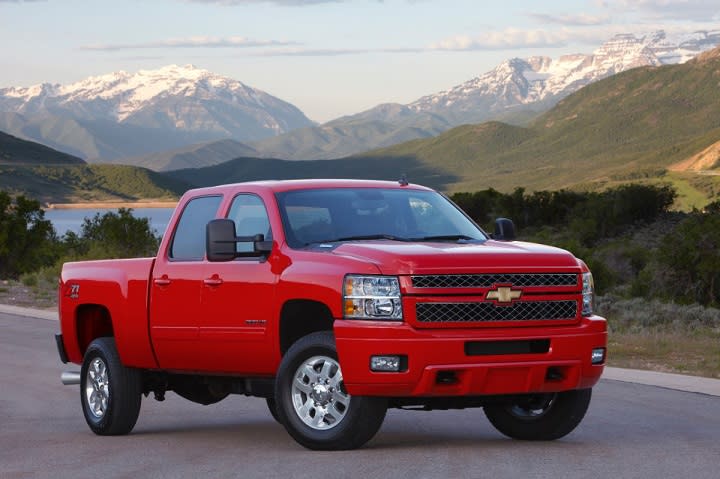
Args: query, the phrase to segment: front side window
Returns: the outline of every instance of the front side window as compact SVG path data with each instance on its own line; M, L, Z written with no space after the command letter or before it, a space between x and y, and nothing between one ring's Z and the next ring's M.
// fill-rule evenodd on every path
M206 228L208 221L214 219L222 198L221 196L208 196L195 198L188 202L181 215L174 234L169 255L173 260L202 260L205 254Z
M443 196L433 191L368 188L339 188L331 189L297 190L277 194L279 205L288 243L291 247L298 248L318 243L341 241L384 239L403 241L442 241L446 240L481 241L487 239L486 235L455 206Z
M264 235L264 239L268 241L272 240L272 233L267 212L263 202L259 197L253 194L240 194L233 199L227 218L235 221L236 236L241 237L253 237L259 234ZM253 242L237 242L237 252L248 252L253 251Z

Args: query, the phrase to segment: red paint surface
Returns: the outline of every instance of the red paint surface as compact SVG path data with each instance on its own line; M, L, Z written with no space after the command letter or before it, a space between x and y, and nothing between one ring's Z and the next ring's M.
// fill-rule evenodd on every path
M490 287L432 291L432 296L412 288L409 274L512 273L582 273L587 266L564 250L530 243L488 241L482 244L428 243L406 243L375 241L345 243L329 251L294 250L286 244L275 193L295 189L352 187L426 189L389 182L310 180L284 182L258 182L192 190L182 196L156 258L68 263L62 268L60 314L63 337L69 360L80 364L88 331L78 331L79 313L90 309L107 311L123 364L140 368L246 376L273 376L280 362L279 323L282 305L291 300L311 300L326 305L335 320L334 329L345 383L351 394L394 396L466 395L553 391L590 387L599 380L603 367L590 364L590 349L606 346L606 320L597 316L562 322L455 324L417 324L414 305L418 301L482 301ZM215 217L224 218L234 196L240 193L254 193L264 201L273 233L273 250L268 258L238 260L225 263L171 260L167 253L178 217L190 198L211 194L224 197ZM346 274L382 274L399 276L403 297L404 323L342 320L342 282ZM501 339L551 339L550 352L537 355L465 356L464 342ZM408 370L401 373L374 373L369 370L369 357L374 354L400 354L408 356ZM537 289L532 299L580 299L580 284L574 286ZM437 385L435 379L438 371L454 370L459 380L454 385ZM563 380L545 380L548 367L555 367L563 373ZM76 298L69 293L74 284L80 287Z

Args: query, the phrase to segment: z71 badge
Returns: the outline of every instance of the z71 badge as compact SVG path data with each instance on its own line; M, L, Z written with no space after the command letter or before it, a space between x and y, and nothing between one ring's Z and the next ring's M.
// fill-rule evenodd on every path
M78 299L79 297L80 285L78 284L68 284L66 287L66 291L65 296L70 298L73 299Z

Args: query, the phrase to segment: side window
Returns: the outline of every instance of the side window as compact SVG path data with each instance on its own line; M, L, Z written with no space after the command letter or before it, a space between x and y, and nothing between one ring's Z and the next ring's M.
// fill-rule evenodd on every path
M263 202L259 197L253 194L240 194L234 198L227 217L235 222L236 232L236 236L243 237L248 237L263 234L266 241L272 240L272 233L269 222L268 215ZM248 242L237 243L237 252L247 252L252 251L253 247L252 243Z
M205 253L206 224L214 218L222 198L221 196L209 196L196 198L190 201L186 206L182 213L175 231L169 255L171 259L180 260L203 260Z

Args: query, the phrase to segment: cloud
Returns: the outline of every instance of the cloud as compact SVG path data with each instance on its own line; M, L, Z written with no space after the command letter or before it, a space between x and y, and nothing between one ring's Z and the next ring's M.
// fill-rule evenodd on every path
M462 35L445 39L430 45L430 49L437 50L452 50L456 51L479 50L498 50L522 48L553 48L565 46L568 41L568 35L561 31L556 32L543 30L526 30L514 28L510 28L500 31L490 31L474 37Z
M194 3L214 4L229 6L268 3L272 3L281 6L301 6L334 3L342 3L348 0L185 0Z
M687 20L692 21L703 22L720 19L720 6L717 2L705 0L600 0L598 4L619 14L630 12L638 13L648 18L658 20L658 19L680 21Z
M253 54L253 56L274 57L279 57L283 56L292 57L320 57L343 56L363 54L392 53L421 53L429 51L429 49L423 48L392 48L370 49L314 49L297 48L295 49L276 49L263 51Z
M531 13L528 16L543 24L556 24L568 26L591 26L607 24L609 21L609 15L589 15L585 14L569 15L554 15L539 13Z
M85 45L80 47L81 50L111 51L122 50L145 49L168 48L246 48L276 46L298 45L298 42L271 40L255 40L240 36L222 37L197 36L185 38L170 39L151 42L119 44L105 44Z

